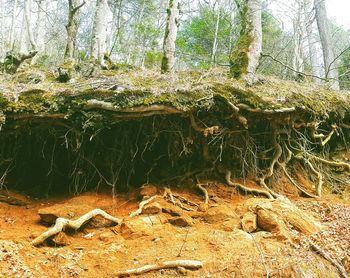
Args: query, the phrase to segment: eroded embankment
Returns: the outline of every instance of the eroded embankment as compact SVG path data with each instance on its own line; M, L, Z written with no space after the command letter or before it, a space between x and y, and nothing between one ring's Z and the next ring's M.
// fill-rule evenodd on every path
M324 183L335 192L341 192L347 184L350 166L342 155L346 154L346 143L349 138L349 116L350 98L348 92L333 92L320 87L265 78L253 87L248 87L242 82L229 79L220 72L206 73L192 72L180 73L175 76L161 76L151 72L117 72L112 75L110 71L108 76L101 76L81 81L74 80L67 85L42 80L37 84L23 84L23 73L17 73L11 82L2 77L1 93L2 127L0 139L3 181L13 187L49 194L59 191L79 192L104 185L114 190L123 190L148 182L167 183L212 177L219 178L247 193L275 198L283 191L276 182L281 176L287 179L296 187L294 192L313 197L321 196ZM231 181L235 178L249 178L256 179L260 188L252 189ZM313 188L307 180L315 184Z

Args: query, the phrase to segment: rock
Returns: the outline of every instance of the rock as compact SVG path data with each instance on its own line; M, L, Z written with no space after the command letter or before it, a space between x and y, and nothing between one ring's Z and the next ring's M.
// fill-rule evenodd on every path
M230 232L241 227L241 223L239 219L240 218L232 218L225 220L220 226L220 227L223 231L227 231Z
M103 241L104 242L108 242L113 240L115 236L115 234L111 231L110 230L108 231L102 232L99 236L99 240Z
M242 228L244 231L249 233L254 232L257 228L257 217L255 213L251 212L248 212L244 214L241 220L241 224Z
M142 214L147 214L145 215L153 214L157 214L161 212L162 210L162 208L160 204L156 202L154 203L152 203L144 207L143 212L142 210Z
M184 213L183 212L180 208L173 205L167 205L167 206L162 208L162 212L169 214L172 216L180 216Z
M55 237L54 235L54 238L52 240L55 245L60 246L66 246L71 244L71 239L63 232L58 233Z
M229 219L234 218L238 218L238 216L234 211L232 208L227 205L218 205L217 207L213 207L209 208L206 212L201 215L201 218L206 222L210 224L221 223L222 223Z
M193 219L191 217L185 216L181 216L179 217L170 218L169 220L169 223L176 226L183 227L188 227L193 225Z
M139 195L140 193L140 195L143 199L151 197L157 194L158 192L158 188L156 186L149 184L144 184L140 189Z
M63 204L58 204L40 209L38 213L42 221L50 224L54 224L57 218L62 217L68 219L76 219L80 217L84 214L96 208L85 204L69 204L65 203ZM85 227L96 228L110 227L115 225L114 222L106 219L101 216L96 216L87 223L86 222Z
M46 74L43 72L38 70L28 69L28 70L20 72L18 72L15 76L16 81L17 81L20 83L31 84L35 84L43 82L46 78Z
M120 232L123 237L129 239L135 239L144 236L151 235L154 228L166 222L167 218L162 215L158 215L156 216L150 215L152 216L134 218L129 220L125 220L121 225L120 228Z
M272 232L277 234L279 239L283 240L287 240L286 239L290 241L292 236L288 229L288 228L283 220L275 213L272 210L263 208L257 208L257 223L259 227L266 231Z

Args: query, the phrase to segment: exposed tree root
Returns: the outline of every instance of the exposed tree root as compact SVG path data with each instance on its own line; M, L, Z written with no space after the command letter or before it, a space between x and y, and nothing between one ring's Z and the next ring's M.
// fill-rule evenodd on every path
M315 156L310 154L309 156L318 161L324 164L334 167L344 168L346 171L350 172L350 164L349 164L345 162L339 162L327 160L320 157Z
M218 126L214 126L206 128L203 128L199 127L194 118L193 114L191 112L190 117L191 125L194 130L199 133L202 133L206 138L209 135L211 135L218 132L219 131L219 127Z
M203 267L203 263L201 261L191 260L176 260L174 261L166 261L155 264L147 265L137 268L128 270L121 272L116 273L117 278L118 277L122 277L134 275L140 275L148 272L160 270L162 269L177 268L181 267L186 269L197 270Z
M160 196L157 195L155 195L147 199L140 202L139 207L137 210L131 213L130 212L130 217L134 217L141 214L144 207L144 206L148 204L158 197Z
M197 182L197 187L202 191L205 197L205 199L204 204L208 204L209 202L209 196L208 191L204 188L202 184L198 183Z
M338 269L339 273L340 274L342 278L348 278L348 275L346 271L342 265L335 260L331 258L328 254L317 245L311 242L309 242L310 248L314 251L332 264Z
M63 218L57 218L54 226L50 228L45 232L33 240L31 243L35 246L42 244L45 240L57 234L67 228L70 228L76 230L86 223L91 219L99 215L109 220L114 222L118 225L122 223L122 219L116 218L110 215L104 211L100 209L95 209L85 214L76 220L71 220Z
M227 170L226 173L225 177L226 181L229 186L235 187L245 192L253 194L262 195L263 195L269 198L270 199L274 199L274 196L271 195L270 192L264 190L252 188L247 187L239 183L236 183L232 182L231 177L231 171Z
M189 211L194 211L194 209L186 207L182 204L180 200L176 200L176 199L169 188L164 188L164 192L163 197L164 199L170 201L170 203L179 207L184 210ZM185 199L184 197L181 198Z

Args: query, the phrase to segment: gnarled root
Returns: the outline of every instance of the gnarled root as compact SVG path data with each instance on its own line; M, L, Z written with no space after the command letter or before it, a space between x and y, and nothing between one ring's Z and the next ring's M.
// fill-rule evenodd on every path
M190 115L190 119L191 125L194 130L199 133L202 133L206 138L208 135L212 135L218 132L219 130L219 126L215 126L204 128L199 127L195 120L193 115L191 113Z
M116 274L117 277L124 277L134 275L140 275L151 271L155 271L163 269L176 268L177 268L181 267L186 269L197 270L203 267L203 263L201 261L191 260L176 260L174 261L166 261L155 264L147 265L134 269L127 270Z
M186 207L181 203L180 199L185 200L186 200L185 202L189 204L193 202L188 201L183 197L177 196L173 195L170 189L168 188L164 188L164 192L163 197L164 199L170 201L170 203L179 207L184 210L189 211L194 211L194 209L187 207ZM195 206L197 206L196 203Z
M62 231L66 228L70 228L76 230L86 223L91 219L99 215L103 217L108 220L112 221L119 225L120 224L122 223L122 220L114 217L104 211L100 209L95 209L85 214L76 220L71 220L64 218L57 218L54 226L50 228L45 232L33 240L31 243L35 246L42 244L45 240L57 234Z
M269 198L270 199L274 199L274 196L268 191L252 188L247 187L239 183L236 183L232 182L231 177L231 171L227 170L225 176L226 181L229 186L235 187L239 189L248 193L260 195L263 195Z

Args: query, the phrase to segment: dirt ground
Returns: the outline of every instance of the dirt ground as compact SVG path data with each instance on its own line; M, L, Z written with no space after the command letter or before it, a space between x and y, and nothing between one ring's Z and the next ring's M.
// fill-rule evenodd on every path
M307 235L289 227L293 240L288 240L276 232L263 230L258 223L252 232L246 231L242 228L242 220L251 207L247 205L256 202L267 202L260 198L239 195L236 191L221 184L212 183L207 186L210 198L209 205L204 205L204 197L199 190L184 191L172 189L174 195L182 197L182 202L188 211L172 204L159 195L146 213L130 218L129 214L137 209L141 199L138 193L111 196L110 194L94 193L85 193L77 196L42 199L34 199L9 192L5 194L23 202L22 206L0 202L0 273L2 277L116 277L118 272L160 262L172 260L200 260L204 267L193 271L181 268L153 271L140 277L178 277L182 276L197 277L340 277L339 271L332 263L310 248L308 241L320 246L334 260L342 264L349 273L350 243L350 200L329 194L320 200L297 198L291 198L293 203L321 224L319 232ZM64 235L64 240L54 242L50 240L35 248L30 242L50 226L41 221L38 211L75 219L93 208L100 208L117 217L125 219L123 225L108 227L101 219L76 231L67 231ZM162 190L150 185L141 195L158 193L151 190ZM185 200L200 205L192 208Z

